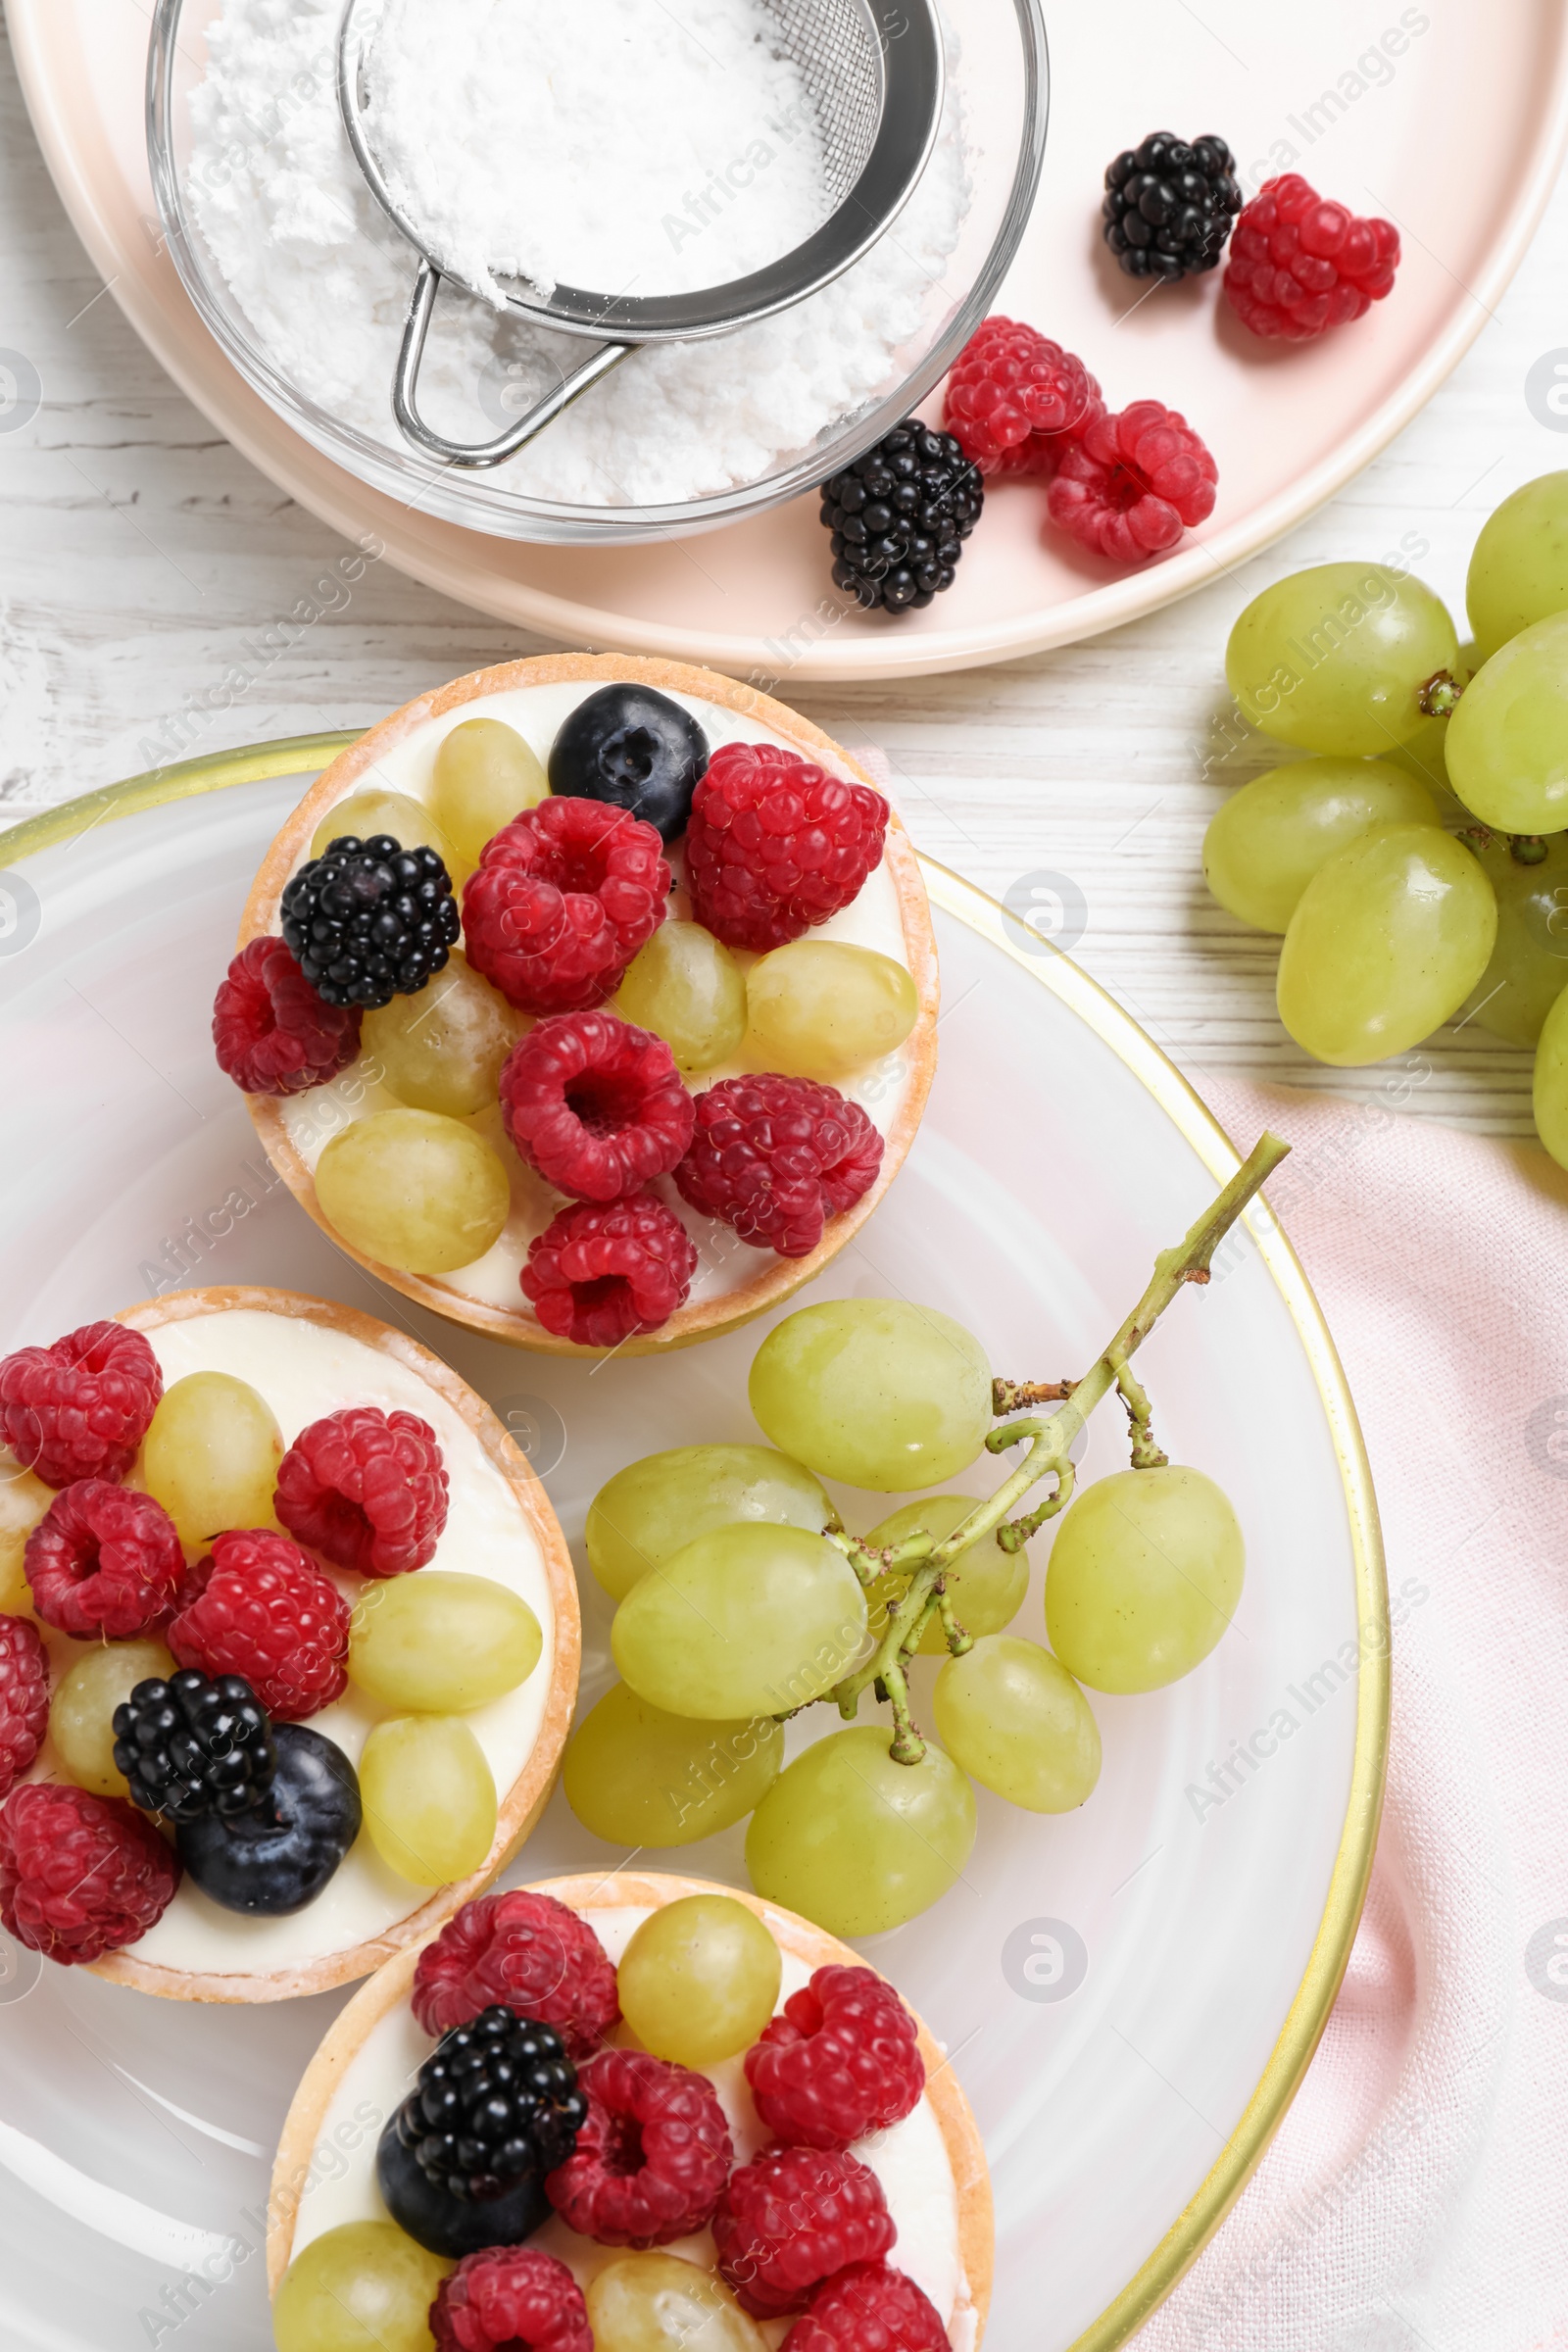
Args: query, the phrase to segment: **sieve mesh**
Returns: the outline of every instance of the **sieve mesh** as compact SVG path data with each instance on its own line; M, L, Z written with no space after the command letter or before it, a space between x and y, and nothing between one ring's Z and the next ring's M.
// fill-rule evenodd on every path
M880 38L869 0L765 0L780 54L796 65L816 122L823 157L824 218L804 243L744 277L683 293L638 297L557 284L548 297L521 283L505 287L507 311L595 341L599 346L496 440L474 446L455 442L432 429L417 413L417 377L444 270L388 190L365 131L367 37L378 14L378 0L344 0L337 46L337 90L344 128L373 198L420 258L393 386L393 414L409 441L447 464L483 468L501 464L641 344L716 336L792 307L840 274L877 240L925 168L941 120L945 70L935 0L900 0L888 40Z
M932 0L908 0L898 16L898 38L880 39L870 0L764 0L777 52L797 67L817 131L822 154L823 219L807 242L747 278L679 295L618 298L560 284L545 298L521 285L508 289L508 306L572 331L612 330L637 341L722 331L796 301L845 268L871 242L924 166L940 114L943 73ZM380 0L344 0L338 47L338 88L345 128L373 196L411 244L438 269L415 223L398 208L385 183L365 130L369 56L381 13Z
M825 195L835 208L858 178L870 153L880 122L883 94L880 53L864 11L853 0L769 0L768 12L776 27L779 50L799 69L817 122L823 147Z

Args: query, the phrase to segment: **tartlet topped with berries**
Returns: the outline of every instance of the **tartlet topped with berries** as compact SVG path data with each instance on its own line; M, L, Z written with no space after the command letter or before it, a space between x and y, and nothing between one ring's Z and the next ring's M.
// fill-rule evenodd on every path
M371 2318L387 2352L550 2347L552 2352L674 2352L696 2340L717 2352L974 2351L984 2327L994 2257L989 2177L978 2132L952 2067L893 1986L845 1946L791 1913L705 1881L625 1873L553 1881L481 1897L366 1984L324 2038L291 2104L273 2172L268 2260L279 2352L331 2345L345 2316Z
M541 1487L490 1409L441 1362L404 1335L340 1305L269 1289L178 1293L0 1359L0 1923L23 1945L143 1990L188 1999L259 2002L323 1989L364 1975L448 1915L500 1868L547 1801L575 1699L580 1627L570 1558Z
M523 661L463 678L392 714L330 765L278 835L255 884L213 1021L219 1061L242 1088L269 1156L313 1217L358 1261L421 1304L505 1342L552 1352L655 1351L710 1336L772 1306L821 1270L870 1212L912 1143L934 1068L938 974L928 907L913 850L883 795L842 749L779 703L713 673L660 662L576 655Z

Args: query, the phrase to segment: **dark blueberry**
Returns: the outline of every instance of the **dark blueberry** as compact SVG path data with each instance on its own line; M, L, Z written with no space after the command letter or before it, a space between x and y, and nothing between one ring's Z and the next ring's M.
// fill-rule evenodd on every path
M640 684L616 683L596 691L574 710L559 731L549 756L548 774L552 794L594 799L628 810L656 826L667 844L686 829L695 786L707 770L710 753L707 737L694 717L669 698Z
M384 2128L377 2147L376 2172L381 2194L393 2222L430 2252L456 2260L489 2246L520 2243L553 2216L540 2175L524 2175L499 2197L483 2201L460 2198L430 2180L413 2151L399 2135L397 2115Z
M346 835L333 840L322 855L305 864L284 888L279 908L282 938L307 979L328 1004L380 1008L396 996L416 994L447 961L460 934L461 920L447 870L437 852L425 844L405 851L393 836L378 836L367 842Z
M274 1778L276 1758L270 1721L250 1684L236 1675L213 1679L187 1668L165 1680L154 1677L137 1684L113 1713L114 1756L137 1807L181 1824L212 1814L226 1818L250 1812L266 1797Z
M300 1910L322 1891L358 1836L363 1818L358 1777L346 1754L332 1740L303 1725L284 1724L273 1727L277 1773L267 1797L255 1811L229 1819L212 1815L179 1826L177 1851L195 1884L214 1901L232 1911L259 1916L286 1915Z
M1171 282L1212 270L1220 260L1242 202L1234 156L1224 140L1210 133L1189 144L1162 130L1117 157L1105 170L1102 211L1104 239L1127 274Z
M864 609L896 612L924 607L953 584L956 563L983 508L984 491L980 473L953 437L907 417L844 472L822 485L820 518L831 537L833 582Z

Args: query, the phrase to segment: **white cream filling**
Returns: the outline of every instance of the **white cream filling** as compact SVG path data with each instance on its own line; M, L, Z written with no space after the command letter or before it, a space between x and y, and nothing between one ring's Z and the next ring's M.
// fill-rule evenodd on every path
M436 754L448 731L475 716L494 717L516 729L545 763L558 729L573 709L607 682L599 679L528 686L476 698L416 727L344 792L344 798L376 784L427 805ZM505 1135L498 1108L472 1120L499 1151L512 1181L512 1210L502 1235L482 1259L434 1280L460 1297L534 1319L518 1284L529 1244L562 1207L564 1198L523 1166ZM280 1106L292 1142L312 1173L327 1141L359 1118L397 1105L398 1100L382 1082L367 1077L365 1056L332 1084L287 1100ZM657 1188L685 1223L700 1252L690 1303L725 1295L749 1284L775 1262L772 1252L742 1243L729 1229L689 1209L667 1179ZM851 905L807 936L872 949L909 968L897 886L884 858ZM905 1103L911 1076L908 1057L903 1050L831 1080L843 1094L859 1103L884 1136L890 1132ZM796 750L784 736L745 715L695 697L660 689L695 715L714 750L727 741L765 742ZM761 1063L740 1059L687 1079L694 1092ZM691 911L683 883L677 883L670 913L685 917ZM742 954L738 959L748 967L757 957ZM311 853L305 844L295 869Z
M415 2073L433 2047L405 2001L376 2023L345 2071L326 2110L306 2169L293 2242L294 2257L324 2231L353 2221L389 2219L375 2178L375 2147L382 2129L413 2085ZM899 2235L888 2259L919 2284L947 2326L955 2352L968 2352L975 2339L975 2312L961 2259L957 2195L939 2120L927 2096L893 2128L856 2144L853 2151L877 2174ZM731 2129L737 2163L745 2163L768 2143L737 2057L705 2070L714 2084ZM562 2259L583 2286L617 2253L579 2236L554 2218L527 2242ZM632 1906L584 1907L583 1912L617 1966L633 1932L651 1912ZM707 2230L672 2244L667 2250L710 2269L717 2260L712 2235ZM779 2006L808 1982L811 1967L785 1950ZM762 2324L768 2344L781 2345L792 2322ZM616 2038L635 2047L635 2037L623 2027Z
M483 1749L503 1800L537 1742L549 1696L555 1652L554 1614L545 1559L516 1495L458 1412L413 1369L347 1333L267 1310L235 1307L147 1331L167 1386L195 1371L221 1371L248 1383L267 1399L289 1445L306 1426L333 1411L358 1404L416 1413L436 1431L450 1482L449 1513L430 1567L490 1578L517 1593L534 1613L544 1636L541 1659L521 1687L464 1717ZM129 1949L139 1959L179 1971L264 1974L307 1965L386 1932L427 1902L435 1889L414 1886L385 1865L364 1832L320 1895L296 1915L251 1919L214 1904L186 1876L161 1920ZM357 1766L370 1727L400 1710L369 1699L351 1683L341 1698L309 1719L310 1728L334 1740ZM53 1684L88 1646L42 1629L50 1647ZM46 1741L33 1777L66 1778ZM366 1580L327 1570L351 1601Z

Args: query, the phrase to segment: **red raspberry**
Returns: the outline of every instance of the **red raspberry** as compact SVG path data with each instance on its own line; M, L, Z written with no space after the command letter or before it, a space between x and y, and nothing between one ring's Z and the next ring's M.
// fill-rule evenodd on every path
M705 2227L729 2176L734 2154L726 2119L710 2081L704 2075L643 2053L615 2048L604 2051L579 2072L579 2086L588 2097L589 2113L570 2157L544 2181L549 2200L568 2227L602 2244L645 2248L668 2243Z
M90 1478L62 1490L26 1542L23 1560L37 1615L50 1627L77 1639L124 1640L140 1635L169 1615L186 1568L173 1521L153 1496Z
M479 866L463 887L465 948L470 964L524 1012L543 1013L593 1007L612 996L626 966L664 918L672 877L656 827L605 802L552 795L506 825L485 847Z
M1380 218L1359 218L1337 202L1321 199L1300 174L1287 173L1266 182L1237 218L1222 283L1232 307L1250 330L1266 339L1309 340L1359 317L1391 291L1400 257L1400 239L1395 224Z
M1217 469L1211 455L1180 415L1151 400L1099 419L1064 456L1047 493L1050 519L1083 545L1119 563L1136 564L1176 544L1185 530L1205 518L1213 509Z
M35 1626L24 1618L0 1614L0 1798L4 1797L34 1762L48 1727L50 1700L48 1655Z
M696 1130L689 1152L674 1173L681 1196L695 1208L731 1226L744 1241L786 1256L807 1256L820 1242L826 1217L844 1212L869 1189L882 1162L883 1139L863 1109L830 1086L800 1078L761 1074L720 1081L698 1098Z
M765 2319L801 2310L811 2288L849 2265L877 2262L889 2251L898 2235L876 2175L852 2155L806 2148L769 2148L733 2174L711 2218L720 2273L749 2314Z
M1100 386L1077 357L1029 326L998 316L986 319L961 353L950 376L946 398L945 425L983 472L1053 472L1066 445L1105 412Z
M514 1047L499 1076L502 1120L520 1156L560 1191L600 1203L619 1199L678 1164L691 1139L695 1108L665 1041L606 1011L565 1013L541 1021Z
M179 1885L182 1864L149 1820L124 1800L100 1798L77 1787L34 1782L17 1787L0 1810L0 1921L19 1942L64 1964L88 1964L143 1936L160 1919Z
M695 792L686 837L688 879L697 919L728 947L765 952L792 941L851 904L881 859L889 813L887 802L867 786L842 781L793 753L770 745L734 742L718 748Z
M463 1906L417 1958L411 2002L420 2030L437 2038L496 2003L560 2032L573 2060L582 2061L598 2051L620 2018L615 1970L591 1927L577 1913L551 1896L519 1888L484 1896Z
M745 2071L761 2120L779 2142L834 2150L900 2121L915 2109L926 2080L914 2020L891 1985L869 1969L831 1964L815 1971L808 1987L795 1993L745 2057Z
M466 2257L441 2283L428 2320L437 2352L594 2352L594 2339L581 2290L566 2264L542 2251L518 2245L495 2246Z
M612 1350L633 1333L657 1329L687 1299L698 1261L698 1250L678 1216L652 1193L647 1191L604 1205L576 1203L562 1211L532 1243L519 1281L544 1329L583 1347Z
M275 1500L276 1515L292 1535L336 1565L374 1577L388 1577L423 1567L432 1557L447 1517L449 1483L440 1447L429 1424L412 1413L366 1406L341 1409L306 1427L279 1464Z
M84 1478L120 1479L131 1463L162 1394L162 1375L154 1352L145 1336L114 1321L84 1325L48 1348L27 1348L0 1361L0 1437L24 1466L57 1489Z
M951 2352L951 2340L937 2311L911 2278L883 2262L853 2263L817 2287L784 2341L783 2352Z
M249 1682L261 1703L276 1721L301 1722L338 1698L344 1691L351 1612L348 1601L309 1556L286 1538L265 1531L227 1532L214 1539L211 1552L180 1590L180 1609L168 1630L167 1642L180 1667L199 1669L212 1678L235 1674Z
M328 1081L355 1059L360 1048L361 1007L328 1005L307 980L282 939L265 934L251 941L232 960L215 999L212 1029L219 1066L246 1093L292 1096Z

